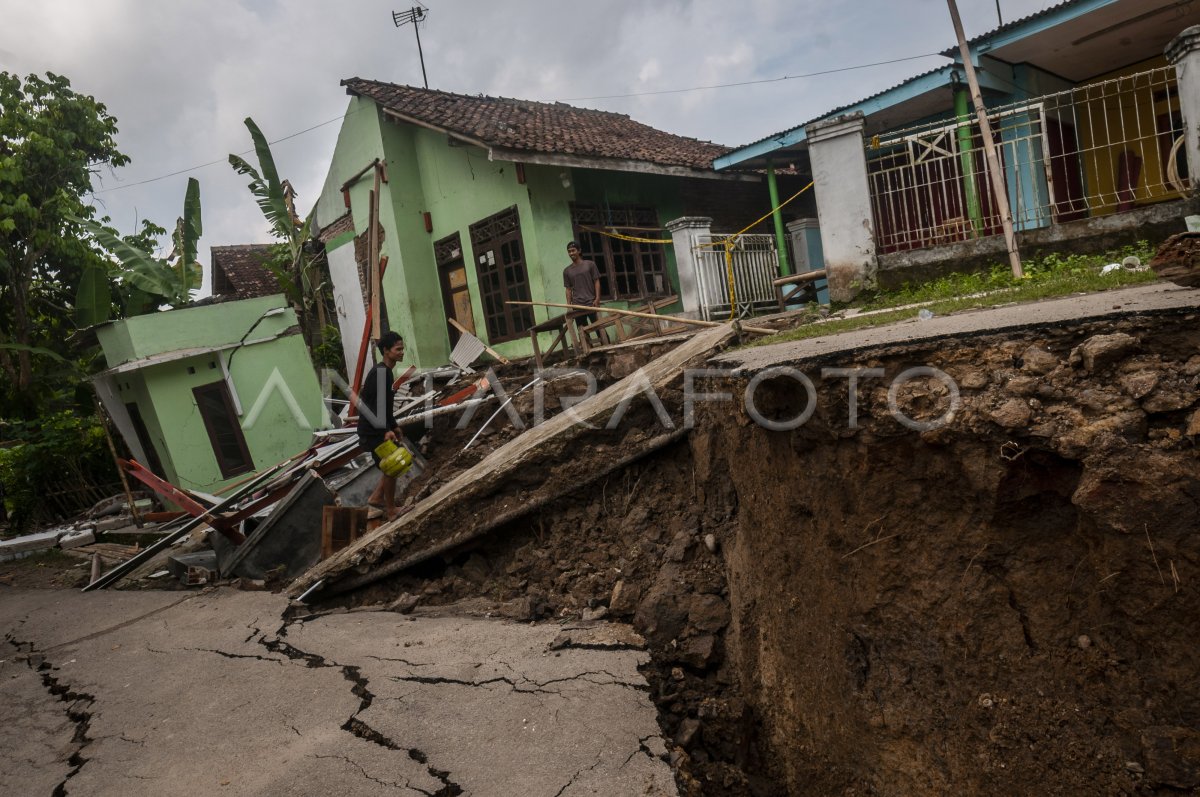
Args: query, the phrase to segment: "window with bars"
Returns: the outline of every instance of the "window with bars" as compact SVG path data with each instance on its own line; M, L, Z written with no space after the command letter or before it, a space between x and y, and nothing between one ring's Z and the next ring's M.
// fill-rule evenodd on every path
M572 223L583 259L595 261L600 274L602 300L637 299L668 295L672 292L665 266L665 258L662 245L625 240L601 234L599 228L613 228L632 237L652 238L663 237L654 208L638 206L605 206L571 203Z
M517 208L512 207L469 226L489 342L496 343L515 339L521 336L534 324L532 307L506 304L508 300L529 301L531 297Z
M226 385L223 380L193 388L193 393L202 419L206 428L219 469L223 478L229 478L253 470L253 463Z

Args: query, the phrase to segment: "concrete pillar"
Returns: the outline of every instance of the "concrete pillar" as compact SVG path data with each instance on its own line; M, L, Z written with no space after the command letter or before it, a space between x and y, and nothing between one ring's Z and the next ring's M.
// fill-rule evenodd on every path
M849 301L864 287L873 285L877 268L873 224L867 177L862 112L857 112L810 124L806 128L824 256L832 300Z
M1185 149L1187 156L1189 177L1193 193L1200 189L1200 25L1187 27L1166 46L1165 55L1169 62L1176 67L1180 104L1184 125Z
M711 235L712 218L706 217L682 217L666 223L665 227L671 234L676 260L679 283L679 293L683 308L682 316L694 318L700 317L701 306L698 279L698 263L694 247L696 236Z

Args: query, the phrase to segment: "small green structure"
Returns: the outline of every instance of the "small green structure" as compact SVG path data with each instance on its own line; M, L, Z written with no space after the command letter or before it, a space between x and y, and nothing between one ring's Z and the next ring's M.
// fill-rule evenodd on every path
M136 460L170 482L186 489L212 492L244 475L274 464L309 447L314 430L329 426L320 386L298 328L296 318L281 294L247 299L213 302L110 322L95 330L109 367L93 379L96 391Z
M354 78L342 81L351 98L316 212L316 225L326 249L348 370L351 378L363 333L370 283L369 254L370 196L378 184L379 252L389 263L382 280L382 326L401 332L408 344L405 363L428 368L446 363L458 334L448 320L453 319L504 355L515 357L533 353L527 329L562 311L506 305L506 300L564 301L562 271L569 262L564 248L573 239L600 269L602 302L618 307L680 294L676 260L665 223L684 216L704 216L741 225L760 214L760 175L716 174L711 162L728 148L650 128L624 115L553 103L447 93Z

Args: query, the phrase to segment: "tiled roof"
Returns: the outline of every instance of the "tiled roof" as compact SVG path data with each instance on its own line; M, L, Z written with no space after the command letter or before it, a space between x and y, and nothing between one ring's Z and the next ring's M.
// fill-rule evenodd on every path
M370 99L396 114L474 141L486 147L528 152L637 161L664 166L679 166L710 171L713 160L729 151L728 147L664 132L635 121L626 115L580 108L562 103L547 103L515 99L464 95L360 79L356 77L341 81L348 93Z
M281 293L280 285L266 265L275 245L271 244L243 244L245 245L211 246L212 276L212 289L214 295L233 296L239 299L253 298Z

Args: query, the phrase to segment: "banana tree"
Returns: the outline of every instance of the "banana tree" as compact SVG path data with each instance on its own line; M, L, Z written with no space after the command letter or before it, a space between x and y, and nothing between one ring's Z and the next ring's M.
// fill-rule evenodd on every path
M305 340L312 353L317 344L323 324L319 320L314 329L313 309L320 316L322 297L328 286L318 261L305 247L310 239L313 214L302 221L296 214L293 202L294 192L287 180L281 180L267 140L252 118L247 117L244 121L252 139L258 163L257 169L238 154L229 154L229 163L238 173L252 178L248 186L276 238L287 250L287 266L268 265L296 311Z
M120 236L113 230L93 220L72 217L72 221L83 227L118 262L105 265L92 265L83 272L76 296L76 320L80 327L100 323L111 318L112 302L111 287L115 280L122 299L122 316L130 316L152 311L163 304L178 308L190 302L192 292L200 287L203 271L198 259L198 244L202 229L199 182L191 177L186 188L183 216L178 219L172 237L174 250L165 258L158 258Z

